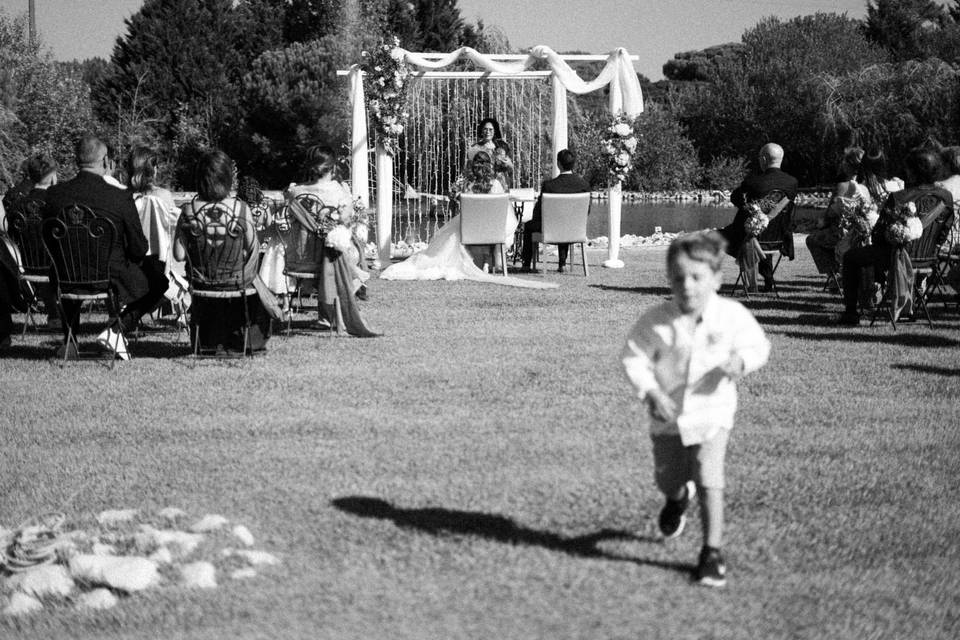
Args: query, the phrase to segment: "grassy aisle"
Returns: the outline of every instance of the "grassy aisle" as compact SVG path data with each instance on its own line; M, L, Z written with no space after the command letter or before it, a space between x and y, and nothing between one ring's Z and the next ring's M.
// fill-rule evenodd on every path
M0 417L0 525L11 527L31 515L57 508L84 519L104 509L180 507L192 513L219 513L248 525L262 547L284 558L279 570L202 593L167 587L125 600L112 611L80 615L67 608L18 620L0 618L0 638L97 638L952 638L960 634L960 491L956 481L960 440L960 315L936 308L938 327L916 324L839 329L826 323L839 309L837 296L824 293L807 254L781 266L781 300L765 296L748 302L775 345L770 364L741 385L741 406L728 460L728 587L717 592L691 586L688 576L700 545L698 518L683 537L666 545L656 541L655 517L662 503L652 482L650 449L638 403L632 401L616 359L625 333L639 312L665 296L662 249L627 250L624 270L593 269L590 276L548 274L559 290L537 291L468 283L374 281L362 312L383 337L365 341L302 335L272 338L268 355L248 362L189 365L169 334L147 334L132 349L135 359L110 371L88 363L61 369L47 361L52 337L29 334L0 365L4 404Z

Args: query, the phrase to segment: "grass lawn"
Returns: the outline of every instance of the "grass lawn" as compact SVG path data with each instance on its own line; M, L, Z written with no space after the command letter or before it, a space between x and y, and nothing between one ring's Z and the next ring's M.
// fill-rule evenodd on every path
M110 370L90 362L62 368L48 361L56 337L30 333L0 363L4 404L0 418L0 526L13 527L32 515L56 509L79 521L106 509L179 507L193 514L218 513L249 526L261 548L281 556L282 565L246 582L222 578L216 591L189 591L170 585L124 599L114 610L80 614L63 603L23 619L0 618L1 638L603 638L945 638L960 637L960 314L936 304L934 330L921 323L843 329L829 326L840 300L824 292L807 253L780 266L781 300L762 295L747 301L774 343L770 363L741 385L741 405L728 456L727 533L728 586L718 591L692 586L689 578L701 541L697 514L681 539L659 543L655 521L662 500L653 484L647 425L616 361L625 333L641 310L665 297L664 248L624 250L625 269L545 276L561 285L558 290L539 291L461 282L373 282L364 317L383 337L367 340L310 335L274 336L267 355L242 362L202 362L192 367L171 333L147 333L131 349L135 359Z

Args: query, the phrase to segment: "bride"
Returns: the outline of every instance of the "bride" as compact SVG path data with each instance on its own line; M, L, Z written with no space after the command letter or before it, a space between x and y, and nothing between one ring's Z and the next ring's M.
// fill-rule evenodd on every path
M460 243L460 213L451 218L435 235L424 250L414 254L402 262L388 266L379 277L389 280L472 280L510 286L534 288L557 288L556 284L490 274L476 264L474 257L482 263L493 265L491 253L487 247L473 247L469 250ZM466 176L458 180L451 196L451 203L458 203L459 193L482 193L497 194L506 193L506 189L495 173L490 153L478 150L473 156ZM509 246L512 242L518 221L511 215L504 230L504 242Z

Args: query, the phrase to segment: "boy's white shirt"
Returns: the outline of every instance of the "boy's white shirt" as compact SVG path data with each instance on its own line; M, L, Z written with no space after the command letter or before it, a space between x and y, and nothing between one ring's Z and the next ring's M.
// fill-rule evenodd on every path
M667 423L651 419L651 434L679 434L685 447L709 440L721 429L731 429L737 406L736 383L718 369L734 355L739 355L744 364L743 374L752 372L764 365L769 357L770 345L761 327L751 313L739 303L713 294L706 304L700 322L683 313L673 300L664 302L643 313L628 335L621 357L626 374L642 399L649 390L659 388L671 396L677 407L677 420Z

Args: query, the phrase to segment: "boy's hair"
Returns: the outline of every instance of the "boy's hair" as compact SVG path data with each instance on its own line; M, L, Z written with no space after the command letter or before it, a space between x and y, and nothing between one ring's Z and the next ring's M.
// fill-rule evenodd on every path
M716 231L708 230L682 234L676 237L669 245L666 258L668 270L681 253L693 260L708 263L715 272L719 272L727 243L724 237Z
M557 164L561 171L572 171L576 164L577 158L576 153L569 149L563 149L557 153Z

